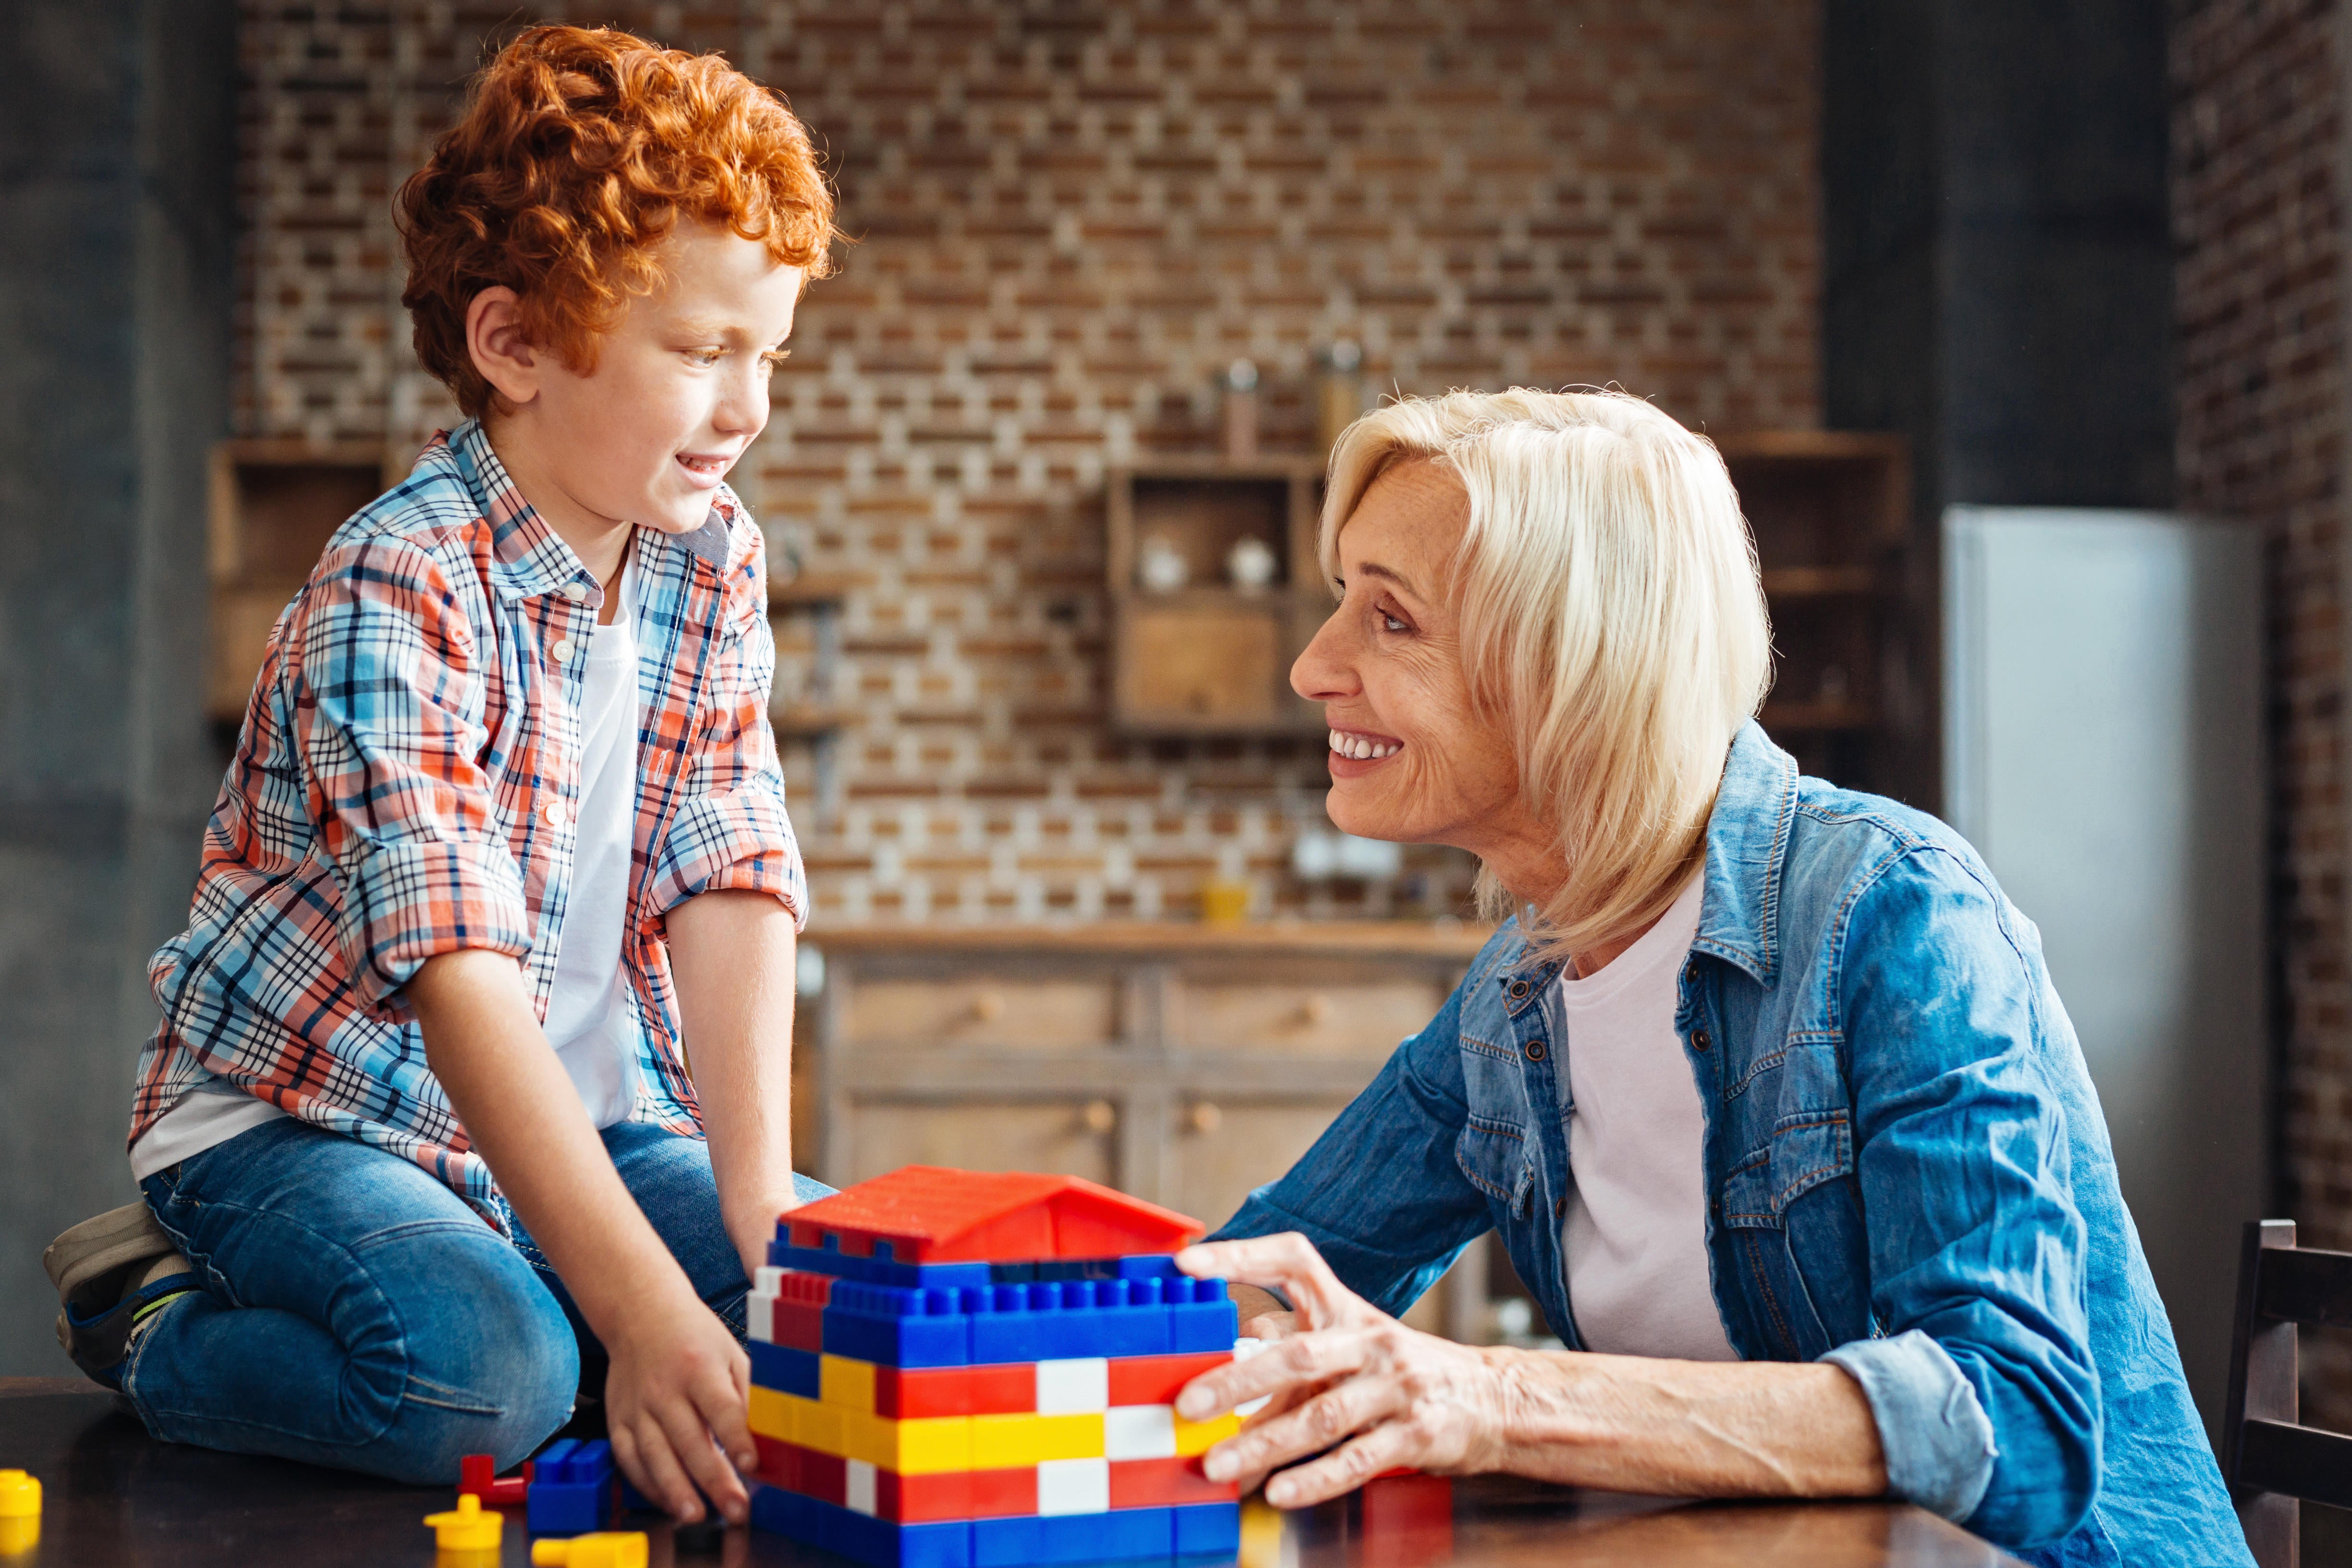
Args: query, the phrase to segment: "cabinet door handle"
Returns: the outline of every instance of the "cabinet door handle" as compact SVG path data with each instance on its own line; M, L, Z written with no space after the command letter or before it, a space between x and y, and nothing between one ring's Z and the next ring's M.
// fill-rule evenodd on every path
M1108 1100L1097 1100L1087 1104L1080 1114L1083 1123L1089 1131L1098 1134L1108 1134L1117 1125L1118 1117L1115 1106Z
M1222 1124L1222 1110L1215 1103L1204 1100L1192 1102L1184 1114L1184 1127L1194 1134L1208 1134L1215 1132Z

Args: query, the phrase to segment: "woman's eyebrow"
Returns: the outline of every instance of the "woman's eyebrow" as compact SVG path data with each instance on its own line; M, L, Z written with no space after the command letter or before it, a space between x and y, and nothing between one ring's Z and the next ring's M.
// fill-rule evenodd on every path
M1402 574L1375 563L1360 563L1355 569L1355 574L1379 578L1391 582L1413 596L1419 596L1419 591L1412 582Z

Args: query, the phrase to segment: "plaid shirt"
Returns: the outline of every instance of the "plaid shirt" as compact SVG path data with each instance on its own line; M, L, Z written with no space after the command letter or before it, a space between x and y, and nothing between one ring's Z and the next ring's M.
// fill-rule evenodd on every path
M408 479L343 524L275 627L206 837L189 929L157 952L150 976L164 1018L142 1054L131 1140L209 1073L314 1124L362 1139L421 1163L495 1219L504 1205L432 1072L401 988L429 957L478 947L519 956L543 1020L572 879L582 735L578 700L603 589L517 490L476 421L428 445ZM637 808L623 960L642 1026L637 1120L698 1135L698 1113L682 1055L663 916L684 900L719 888L772 892L804 922L807 895L767 710L775 654L765 613L762 536L723 487L705 526L684 537L635 531L640 700Z

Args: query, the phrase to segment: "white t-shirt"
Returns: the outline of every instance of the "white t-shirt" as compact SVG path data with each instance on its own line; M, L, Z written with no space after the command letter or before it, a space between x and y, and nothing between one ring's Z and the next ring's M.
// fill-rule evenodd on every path
M581 786L571 897L558 938L558 960L544 1028L597 1128L627 1120L639 1089L638 1028L621 961L634 837L640 703L633 609L635 572L633 555L619 579L614 622L593 630L581 696ZM288 1113L221 1078L203 1079L151 1125L129 1152L136 1181Z
M1581 1342L1591 1351L1691 1360L1736 1361L1715 1301L1705 1237L1704 1113L1686 1050L1675 1028L1678 975L1697 931L1703 879L1696 873L1667 912L1633 945L1593 976L1560 980L1546 1000L1557 1046L1568 1063L1570 1160L1573 1184L1561 1236L1568 1296Z
M639 1026L621 963L634 842L640 706L634 613L634 561L622 572L613 622L593 630L580 696L580 782L571 892L562 926L544 1030L597 1128L628 1120L637 1097Z

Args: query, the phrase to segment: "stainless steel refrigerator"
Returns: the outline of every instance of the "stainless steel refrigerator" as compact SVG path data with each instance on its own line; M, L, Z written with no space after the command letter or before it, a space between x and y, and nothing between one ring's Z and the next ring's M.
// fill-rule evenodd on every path
M1982 853L2010 897L2040 929L2052 975L2080 1038L2113 1138L2123 1189L2171 1317L2193 1391L2210 1432L2225 1394L2238 1227L2264 1212L2271 1067L2265 960L2266 810L2261 539L2242 528L2147 512L1957 507L1945 514L1945 776L1947 816Z

